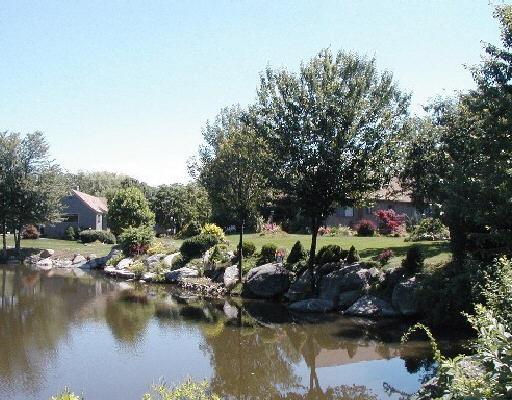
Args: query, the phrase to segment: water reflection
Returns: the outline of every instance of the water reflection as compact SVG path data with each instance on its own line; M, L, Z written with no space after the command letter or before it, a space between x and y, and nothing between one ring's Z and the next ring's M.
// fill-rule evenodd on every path
M95 358L93 366L75 342L93 339L95 347L101 348L102 363L134 363L140 370L121 382L112 377L100 389L111 398L141 398L136 394L142 384L146 389L152 381L138 382L141 368L156 381L163 366L158 364L155 346L170 345L168 370L173 370L172 360L179 354L185 356L199 348L205 358L180 373L209 379L215 392L227 399L355 399L402 398L406 392L416 388L432 369L427 342L415 342L401 346L399 339L404 327L392 322L378 324L356 319L300 320L279 304L252 301L248 302L205 299L164 286L132 286L106 279L96 274L79 271L35 272L27 269L2 267L1 272L0 346L0 398L39 398L53 388L55 393L68 383L59 378L64 360L71 357L78 362L66 365L66 373L79 376L85 368L101 368ZM394 379L408 388L394 387L383 379L391 367ZM380 380L355 378L362 372L376 377ZM180 374L165 377L170 383L182 379ZM93 389L84 383L83 389L86 397ZM110 351L112 341L122 346ZM128 349L138 349L136 360ZM125 396L116 394L121 384Z

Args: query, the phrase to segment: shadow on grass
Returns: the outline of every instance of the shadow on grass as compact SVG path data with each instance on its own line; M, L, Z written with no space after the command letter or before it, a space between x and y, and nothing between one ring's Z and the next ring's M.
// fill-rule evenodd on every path
M437 256L441 254L449 254L451 251L449 242L432 242L428 243L424 242L410 242L408 246L393 247L389 247L397 257L403 257L406 255L408 248L414 244L418 244L422 248L425 253L426 258L431 258ZM363 258L372 258L377 256L385 249L381 248L367 248L359 251L360 256Z

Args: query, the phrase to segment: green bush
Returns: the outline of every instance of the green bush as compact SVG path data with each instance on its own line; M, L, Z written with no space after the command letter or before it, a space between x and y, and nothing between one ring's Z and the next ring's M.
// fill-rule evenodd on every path
M300 241L297 241L292 247L286 261L287 261L288 264L295 264L301 261L306 259L308 254L307 250L305 249Z
M425 218L420 221L418 225L414 227L412 234L411 232L410 240L414 241L435 240L446 240L450 238L449 230L439 219L435 218Z
M121 234L124 230L130 227L136 227L146 226L153 227L155 223L155 215L151 210L148 202L143 192L139 189L135 187L128 187L117 191L108 203L108 217L109 225L112 231L116 236Z
M120 254L115 256L114 256L107 261L107 265L110 266L114 266L114 267L118 265L120 261L122 261L125 257L125 255L124 254Z
M230 261L230 258L228 254L228 249L227 245L223 244L218 244L214 246L214 247L209 258L209 261L213 263L219 262L220 263L226 263Z
M69 226L65 231L64 234L64 238L65 240L74 241L76 240L76 232L73 226Z
M196 221L191 221L184 226L178 234L177 236L180 238L184 239L193 237L197 236L201 234L201 225Z
M115 236L111 232L105 231L89 230L85 230L80 232L80 241L83 243L90 243L98 241L104 243L111 244L115 244Z
M406 258L402 262L402 267L408 272L412 274L416 273L422 270L424 266L425 254L422 247L418 245L412 245L407 251Z
M328 263L341 261L342 257L342 248L338 245L331 244L322 247L316 255L316 265L322 265Z
M346 259L347 263L351 263L350 264L360 261L360 257L358 252L356 248L353 245L351 246Z
M134 273L136 279L141 279L146 271L146 268L143 262L139 260L138 260L133 262L133 263L129 265L128 270Z
M213 235L198 235L185 240L180 247L180 251L184 259L189 260L193 258L201 257L208 249L214 246L219 243L218 237Z
M66 388L63 392L56 396L52 396L51 399L52 400L83 400L83 398L77 395L76 395L68 389Z
M219 396L213 394L207 381L198 383L192 381L188 381L180 385L172 388L162 385L154 387L155 397L148 393L143 396L143 400L216 400L222 400Z
M153 241L155 236L153 228L148 226L142 226L134 228L131 227L123 230L123 231L119 238L119 242L122 248L124 253L128 255L138 255L145 254Z
M275 262L277 247L275 244L266 244L262 246L259 257L258 258L257 264L260 265L266 264L268 263Z
M254 243L249 241L243 241L242 244L242 253L243 257L250 257L254 255L256 251L256 247ZM237 255L239 251L237 248Z
M224 232L221 227L220 227L213 223L206 223L201 229L200 235L213 235L218 237L219 241L223 241L225 240L225 236Z

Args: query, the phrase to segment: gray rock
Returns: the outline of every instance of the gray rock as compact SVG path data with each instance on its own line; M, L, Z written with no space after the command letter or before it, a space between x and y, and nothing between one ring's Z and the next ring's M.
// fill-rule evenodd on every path
M129 267L134 261L132 258L124 258L126 259L123 259L116 265L116 269L121 270L123 270Z
M76 254L73 259L72 262L73 265L80 264L87 262L86 258L83 256L79 254Z
M389 303L377 297L370 295L365 295L357 300L351 307L346 310L343 314L347 315L365 317L395 317L399 315L397 311L393 309Z
M306 299L312 296L312 275L310 270L305 270L290 286L289 290L286 292L285 297L289 300L293 302Z
M362 296L362 292L358 290L353 290L355 291L349 291L340 293L337 303L339 309L341 310L345 310L351 306Z
M238 318L238 308L232 305L227 301L225 301L223 308L224 313L227 318L230 319L234 319Z
M54 263L54 267L59 268L68 268L72 267L72 261L70 260L55 260Z
M255 296L259 298L272 298L284 294L289 289L291 276L290 272L279 264L270 263L253 268L248 272L246 280L246 288Z
M187 267L183 267L173 271L169 271L164 274L165 280L165 282L170 283L174 283L184 279L185 278L195 278L199 276L199 272L195 269Z
M307 312L316 313L324 313L333 310L335 306L334 302L330 300L321 299L315 298L307 299L303 300L293 303L288 306L290 310L298 312L309 313Z
M165 266L166 267L170 269L172 266L174 258L180 255L180 253L173 253L175 254L168 255L164 257L162 261Z
M411 316L415 315L419 313L416 297L416 293L418 286L415 276L411 278L397 284L394 288L392 294L392 303L393 307L399 311L402 315L407 316Z
M106 266L104 269L104 273L108 275L112 275L115 276L117 269L113 266Z
M319 296L320 298L337 302L340 293L345 291L362 290L368 286L367 275L368 270L364 269L363 270L359 264L353 264L332 272L321 278L320 285Z
M78 266L79 268L86 269L92 269L101 268L105 267L107 263L112 257L116 257L121 254L123 252L119 249L112 248L108 255L101 257L96 257L96 256L92 254L88 257L91 258L86 263L80 264Z
M146 282L153 282L155 279L157 275L155 273L149 272L147 272L143 274L142 280L144 280Z
M41 270L51 270L53 267L53 261L49 258L45 258L40 260L36 263L36 267Z
M316 271L319 276L323 276L328 274L334 271L340 270L342 268L346 265L342 262L333 262L331 263L327 263L318 267Z
M55 253L56 252L52 249L45 249L40 253L39 257L42 258L47 258L52 257Z
M238 280L238 270L239 272L237 265L233 265L225 269L223 278L224 286L229 290L231 289L237 284Z
M122 279L133 279L135 278L135 274L132 272L128 270L116 270L116 277L118 277Z
M147 268L152 269L156 267L160 262L165 255L163 254L156 254L147 258L144 262Z
M373 267L367 270L367 279L369 284L377 283L381 283L384 282L386 276L384 272L375 267Z

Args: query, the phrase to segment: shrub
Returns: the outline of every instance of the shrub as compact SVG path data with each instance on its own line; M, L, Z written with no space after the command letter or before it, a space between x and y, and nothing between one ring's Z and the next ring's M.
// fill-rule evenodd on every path
M287 249L282 247L281 248L277 248L275 255L276 261L282 263L284 263L287 255Z
M294 264L306 259L308 254L306 249L305 249L300 241L297 241L292 247L286 261L287 261L288 264Z
M356 248L352 245L350 248L350 249L346 258L347 263L351 263L350 264L360 261L360 257L358 252Z
M110 266L114 266L114 267L118 265L120 261L124 259L126 257L122 254L121 254L114 256L107 261L107 265Z
M414 229L409 239L413 241L434 240L448 240L450 236L448 228L442 223L440 219L436 218L423 218L419 223Z
M117 191L108 203L108 219L111 230L116 236L121 234L124 230L130 227L136 227L146 226L153 227L155 223L155 216L149 207L149 203L141 190L135 187L128 187Z
M56 396L53 396L52 395L51 400L83 400L83 398L77 395L70 391L66 388L63 392Z
M369 237L374 235L377 229L375 223L369 220L360 220L358 224L356 225L356 229L358 236L362 236Z
M154 241L147 250L147 255L163 254L167 255L172 254L177 252L177 248L173 245L167 244L161 241Z
M392 208L387 210L377 210L374 214L379 220L379 233L386 235L398 233L404 230L404 225L406 218L406 214L397 214Z
M221 398L213 393L210 388L208 383L206 381L198 383L192 381L188 381L180 385L172 388L170 388L164 385L159 385L154 388L155 395L159 397L152 397L152 394L148 393L144 395L143 400L217 400L221 400Z
M102 243L113 244L115 243L115 238L111 232L105 231L89 230L85 230L80 232L80 241L83 243L90 243L98 241Z
M243 241L242 244L242 253L243 257L250 257L254 255L256 251L256 247L254 243L249 241ZM237 256L239 251L237 247Z
M407 251L406 258L402 262L402 266L407 272L411 273L415 273L420 271L424 266L425 254L421 246L417 245L412 245Z
M361 264L362 267L366 269L375 268L379 268L380 266L380 264L376 261L371 260L367 261L363 261Z
M331 235L332 231L330 227L320 227L318 230L318 235L323 236L327 236Z
M154 231L152 227L146 226L142 226L140 227L132 228L132 227L125 229L120 236L119 241L124 253L128 255L138 255L145 254L150 246L154 239Z
M218 237L213 235L199 235L187 239L183 242L180 248L180 252L185 260L189 260L193 258L201 257L208 249L214 246L219 243Z
M342 248L338 245L331 244L322 247L316 255L316 264L321 265L332 262L339 262L342 258Z
M258 258L258 265L261 265L269 263L274 262L276 258L277 246L274 244L266 244L262 246L259 257Z
M70 226L65 230L64 234L64 238L65 240L74 241L76 240L76 233L74 228L72 227L74 226Z
M215 245L209 258L209 261L213 263L219 262L222 263L226 263L231 260L228 254L227 255L228 251L227 245L223 244L219 244Z
M223 241L225 240L225 236L224 232L221 227L220 227L213 223L206 223L201 230L200 234L203 235L213 235L218 237L219 241Z
M25 239L38 239L40 235L40 234L36 226L35 226L31 224L25 226L22 232L22 238Z
M394 258L394 252L390 249L386 249L382 251L381 252L377 257L377 259L381 266L384 266L389 263L390 260L393 256Z
M331 228L331 235L334 236L342 236L340 237L354 236L355 233L350 227L338 225L340 226Z
M184 226L178 234L178 237L183 239L192 237L197 236L201 234L201 225L196 221L191 221Z
M135 278L137 279L141 279L145 273L146 272L146 268L143 262L139 260L137 260L128 266L128 270L129 270L135 274Z

